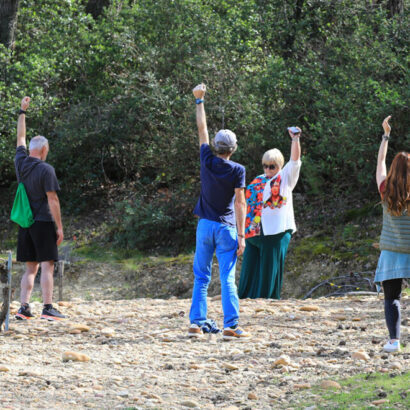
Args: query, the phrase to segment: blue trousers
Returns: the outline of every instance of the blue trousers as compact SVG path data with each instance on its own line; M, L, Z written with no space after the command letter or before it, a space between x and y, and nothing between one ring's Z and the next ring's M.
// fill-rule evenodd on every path
M192 303L190 313L190 322L201 326L207 318L207 291L211 278L212 262L214 251L219 264L222 298L222 304L224 316L224 327L234 326L238 323L239 317L239 303L235 279L235 272L237 257L237 232L235 227L231 227L218 222L205 219L201 219L198 223L196 235L196 249L193 268L194 274L194 284L192 298Z

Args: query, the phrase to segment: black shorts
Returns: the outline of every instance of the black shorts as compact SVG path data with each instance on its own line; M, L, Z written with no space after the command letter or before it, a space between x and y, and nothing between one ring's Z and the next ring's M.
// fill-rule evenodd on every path
M17 261L24 262L33 262L56 261L58 260L57 235L54 222L50 222L36 221L30 228L19 228L17 250Z

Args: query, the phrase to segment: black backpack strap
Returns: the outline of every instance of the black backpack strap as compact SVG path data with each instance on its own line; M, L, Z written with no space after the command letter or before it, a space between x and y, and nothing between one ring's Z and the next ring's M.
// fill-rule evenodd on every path
M28 174L25 175L25 179L30 175L37 165L41 164L43 162L41 161L39 162L34 164L32 168L28 173ZM24 182L20 174L20 170L17 175L19 184L20 182L24 183Z
M26 179L32 172L36 167L38 165L42 163L42 161L39 162L34 164L31 170L25 176ZM18 175L18 182L23 184L24 186L24 183L20 175ZM32 211L33 217L34 220L35 218L35 217L33 209L30 203L30 207Z

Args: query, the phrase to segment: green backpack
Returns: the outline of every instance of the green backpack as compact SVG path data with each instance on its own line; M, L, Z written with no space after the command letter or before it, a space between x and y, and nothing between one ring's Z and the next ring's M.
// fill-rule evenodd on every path
M29 228L34 222L33 216L30 204L27 195L24 184L21 181L18 186L13 205L10 218L11 220L19 225L23 228Z
M21 181L18 186L13 205L10 218L12 221L16 223L23 228L29 228L34 222L33 214L28 198L24 184ZM37 164L33 166L32 171L35 167Z

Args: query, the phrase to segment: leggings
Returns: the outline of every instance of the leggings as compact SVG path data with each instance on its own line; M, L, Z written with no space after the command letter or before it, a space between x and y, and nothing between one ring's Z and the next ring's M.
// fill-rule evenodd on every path
M385 303L385 316L387 327L389 331L390 339L400 339L400 323L401 319L400 308L400 302L402 283L402 279L394 279L392 280L383 281L382 283L384 291Z

